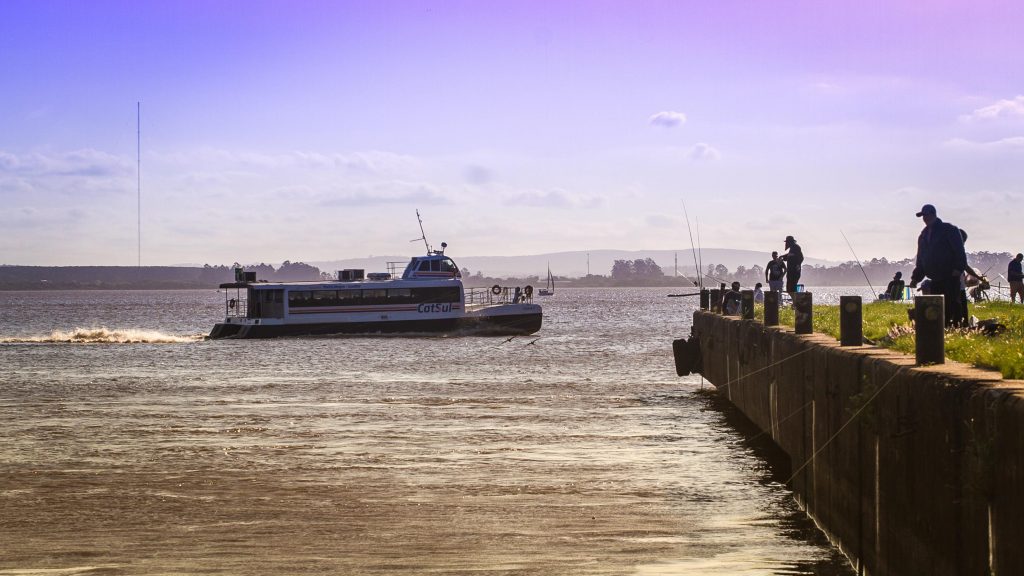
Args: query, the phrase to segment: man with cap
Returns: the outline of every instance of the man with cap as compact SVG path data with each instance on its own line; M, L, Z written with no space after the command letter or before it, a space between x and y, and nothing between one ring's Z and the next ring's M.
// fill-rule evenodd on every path
M914 289L925 276L931 280L930 289L931 294L944 296L944 312L946 325L951 326L960 316L960 278L967 266L967 262L963 239L960 229L956 226L945 222L938 218L934 205L925 204L916 215L924 220L925 227L919 236L915 267L912 273L910 287Z
M804 259L801 247L798 245L793 236L786 236L784 243L789 252L779 257L786 262L786 292L791 294L796 292L801 274L801 265Z

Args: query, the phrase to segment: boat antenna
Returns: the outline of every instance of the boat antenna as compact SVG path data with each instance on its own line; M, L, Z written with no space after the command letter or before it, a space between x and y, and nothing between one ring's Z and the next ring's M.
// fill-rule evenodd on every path
M417 219L419 223L419 227L421 231L421 237L409 241L412 242L423 241L426 247L428 255L431 254L431 248L429 244L426 239L422 221L419 211L416 209L416 213Z
M697 260L697 251L694 245L693 235L687 210L685 205L685 201L682 201L684 212L686 219L691 245L691 251L694 259L699 285L702 288L701 272L699 264Z
M141 267L141 102L137 100L137 213L138 247L138 267Z
M855 253L853 248L845 234L840 228L840 232L847 244L868 284L872 291L872 293L877 299L877 293L873 287L864 268L859 259Z

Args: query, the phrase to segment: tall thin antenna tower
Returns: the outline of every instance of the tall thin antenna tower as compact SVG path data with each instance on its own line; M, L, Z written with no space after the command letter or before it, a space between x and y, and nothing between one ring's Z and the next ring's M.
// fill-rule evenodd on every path
M137 219L138 241L137 249L138 251L138 267L141 267L141 103L137 100Z

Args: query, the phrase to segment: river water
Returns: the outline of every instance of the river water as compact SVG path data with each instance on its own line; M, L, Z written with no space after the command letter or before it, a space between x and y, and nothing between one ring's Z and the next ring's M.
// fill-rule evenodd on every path
M847 563L797 507L773 458L698 377L675 376L670 340L688 335L695 298L667 298L668 289L566 289L537 301L544 306L544 328L531 337L363 337L203 341L225 306L216 291L0 292L0 574L525 574L853 574Z

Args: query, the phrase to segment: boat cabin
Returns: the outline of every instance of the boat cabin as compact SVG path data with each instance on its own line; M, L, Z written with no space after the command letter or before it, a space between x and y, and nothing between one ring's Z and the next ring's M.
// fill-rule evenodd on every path
M426 256L420 257L413 257L405 269L402 276L402 280L429 279L461 278L461 274L457 266L452 259L444 255L441 251L436 251Z

